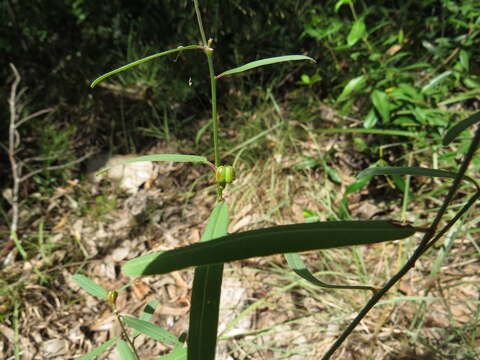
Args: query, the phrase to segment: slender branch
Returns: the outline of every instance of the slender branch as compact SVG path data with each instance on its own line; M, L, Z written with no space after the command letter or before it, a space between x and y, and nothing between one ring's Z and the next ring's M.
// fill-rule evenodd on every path
M220 166L220 161L219 140L218 135L219 131L217 109L217 91L216 86L217 80L216 80L213 62L213 49L211 48L212 38L207 42L203 26L200 10L198 4L198 0L193 0L199 28L203 42L205 47L204 51L207 57L210 78L211 90L211 98L212 120L213 143L214 151L214 162L216 167ZM223 189L218 182L216 186L217 201L221 201Z
M20 177L20 182L26 181L28 179L37 174L45 171L56 170L63 168L69 167L81 162L93 155L96 151L92 151L81 157L77 159L67 163L53 166L50 166L32 171L21 178Z
M413 254L404 265L379 291L375 293L367 303L324 355L321 360L328 360L342 344L360 322L386 293L412 268L414 267L417 260L421 256L453 226L458 220L480 197L480 192L477 192L451 220L436 234L436 229L449 204L452 200L458 189L461 181L480 143L480 127L478 127L476 132L458 172L441 208L423 237L421 242Z
M114 313L120 325L123 337L127 341L134 352L135 355L138 360L140 360L140 358L139 356L132 340L129 336L122 318L115 306L113 303L112 307L113 306Z
M36 112L27 116L16 123L16 128L20 127L23 123L31 119L53 111L55 110L52 108L46 108L48 109L43 109Z
M458 172L443 203L441 208L434 219L429 229L432 233L430 238L424 237L421 243L417 248L415 253L419 252L423 253L423 249L434 235L437 227L448 207L448 206L453 199L459 188L465 174L479 146L480 142L480 125L476 131L466 154Z
M199 7L198 0L193 0L196 14L197 20L199 27L200 32L202 40L204 46L207 46L207 41L203 26L201 15Z
M23 257L27 257L20 244L17 235L19 216L19 185L20 183L19 168L15 155L16 149L16 123L18 116L16 107L17 99L17 89L21 80L21 76L14 65L10 62L10 66L14 74L15 79L12 85L9 100L10 121L9 128L8 156L10 163L13 181L12 196L11 202L12 210L12 218L10 228L10 241L14 242Z

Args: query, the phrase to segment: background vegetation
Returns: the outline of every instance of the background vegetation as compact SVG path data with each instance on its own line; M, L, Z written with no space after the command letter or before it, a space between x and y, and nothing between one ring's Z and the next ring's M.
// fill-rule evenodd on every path
M480 4L474 0L373 1L253 0L201 1L205 25L217 51L217 70L227 69L255 59L292 53L305 54L317 59L317 65L277 66L220 82L219 109L225 148L232 160L242 151L238 161L249 181L260 190L255 193L245 181L238 183L237 213L245 204L259 202L270 217L252 224L259 227L264 222L288 222L291 218L282 209L293 203L292 186L274 179L273 168L278 176L309 184L307 192L316 204L306 201L298 206L305 221L366 216L386 216L418 222L426 221L438 205L436 197L446 185L412 178L411 183L400 177L372 180L361 193L353 193L366 185L351 178L357 171L372 165L426 165L453 169L471 138L467 135L449 148L441 148L441 137L453 123L478 110L480 91ZM192 4L190 0L122 1L53 0L34 2L4 0L0 5L0 59L1 99L8 99L13 79L9 63L14 63L22 77L23 96L20 111L24 117L43 109L53 109L46 115L33 118L20 127L22 159L31 159L24 165L27 172L68 163L90 152L144 153L160 143L177 148L190 148L209 157L210 140L204 133L208 120L208 79L203 54L163 58L112 78L107 85L91 90L87 84L96 76L136 58L180 45L199 43ZM42 171L23 183L20 190L22 208L19 231L27 256L13 255L7 247L11 208L6 195L0 199L2 262L0 319L8 328L19 329L29 303L33 284L55 292L61 287L63 266L84 261L88 256L72 236L52 241L67 204L52 205L52 198L75 181L86 184L86 165L82 163L65 168ZM440 358L473 358L478 355L479 306L476 302L464 323L455 322L454 311L445 326L448 339L435 344L426 336L422 349ZM100 193L93 196L88 184L70 190L69 223L75 218L106 219L118 201ZM430 262L437 265L435 272L422 274L435 283L445 262L471 262L478 266L478 224L473 219L460 234L471 242L463 246L445 245L440 255L433 253ZM345 263L343 269L330 258L316 270L336 268L341 273L349 268L366 269L358 252L352 260L346 255L338 263ZM0 152L0 186L5 195L13 180L6 151ZM418 341L427 320L419 314L405 334L406 343ZM0 143L8 147L8 102L1 101ZM374 201L377 207L371 212L356 212L353 202ZM17 262L34 273L26 277L11 267ZM57 259L54 254L73 245L77 249ZM187 198L200 189L197 185L182 190ZM359 281L382 281L364 272ZM15 348L4 342L3 354L12 355ZM477 156L472 170L478 174L480 160ZM420 302L418 313L425 314L425 302ZM478 300L478 284L470 297ZM398 252L400 262L408 248ZM281 272L276 264L268 271ZM139 224L149 223L150 219L141 218ZM457 255L446 261L452 251Z

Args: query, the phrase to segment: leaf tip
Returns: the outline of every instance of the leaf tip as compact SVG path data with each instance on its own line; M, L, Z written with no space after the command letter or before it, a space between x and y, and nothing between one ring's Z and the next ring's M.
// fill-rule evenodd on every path
M95 173L95 177L96 176L102 175L102 174L107 172L109 169L110 168L104 168Z

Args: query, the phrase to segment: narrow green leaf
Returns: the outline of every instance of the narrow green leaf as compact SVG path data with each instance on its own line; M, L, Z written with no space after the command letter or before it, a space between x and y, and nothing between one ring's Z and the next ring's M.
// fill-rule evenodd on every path
M73 277L74 281L84 290L90 294L101 299L106 300L108 291L84 275L76 274Z
M149 322L154 313L157 306L158 306L159 302L158 300L153 300L146 304L146 305L139 317L139 319L145 321ZM135 339L140 333L138 330L134 330L132 337Z
M375 167L366 169L360 172L357 176L357 178L379 175L405 175L422 176L454 179L457 175L456 173L443 170L434 169L418 167L390 167ZM464 174L464 179L470 182L478 188L477 182L472 178Z
M371 96L372 102L376 109L382 117L384 123L388 123L390 119L390 103L389 103L387 94L385 92L377 90L374 90Z
M156 359L157 360L183 360L187 359L187 349L183 344L179 343L178 343L171 352Z
M366 185L367 185L370 180L370 177L363 177L346 187L345 195L348 195L359 190L365 186Z
M119 336L116 336L99 346L93 349L93 350L86 354L76 359L77 360L90 360L100 355L106 351L107 351L110 346L116 342L119 338Z
M154 339L162 342L168 344L173 345L177 343L178 339L173 335L167 331L147 321L142 320L129 316L122 316L126 324L134 329L139 331L139 332L148 336Z
M352 46L365 36L366 32L366 27L364 21L361 19L359 19L355 21L347 38L347 42L349 46Z
M104 74L97 78L91 83L90 87L92 88L96 86L100 82L106 78L135 66L142 64L156 58L173 53L181 51L189 50L204 49L204 46L194 45L187 46L180 46L174 49L169 50L159 53L154 54L127 64L121 67L109 72Z
M215 264L261 256L266 256L281 253L299 252L318 249L326 249L345 246L368 244L405 238L415 233L415 229L409 226L400 226L388 221L334 221L332 222L323 222L277 226L259 230L248 231L229 235L210 241L195 244L165 252L157 252L136 258L127 262L123 267L123 274L130 276L135 276L160 274L195 266Z
M456 124L448 130L443 139L443 144L445 145L449 145L458 135L469 127L474 125L475 124L480 122L480 112L477 112L466 119Z
M242 72L258 67L282 62L303 60L307 60L315 63L316 61L308 56L300 55L287 55L283 56L268 58L251 62L243 65L226 71L216 76L216 79L229 75Z
M198 266L195 270L192 292L189 328L188 335L188 359L214 360L215 359L221 288L223 273L223 264L216 264L212 265ZM225 202L218 202L211 214L208 221L201 240L203 242L207 242L226 235L229 223L228 206Z
M299 254L293 253L288 254L284 254L285 259L292 270L298 275L307 281L317 286L328 288L341 289L349 289L370 290L374 290L374 288L369 286L357 286L341 285L337 285L325 283L316 278L305 266Z
M344 101L345 100L354 92L358 91L362 89L366 81L366 77L364 75L360 76L350 80L345 87L339 97L337 101L338 102Z
M121 360L139 360L136 356L134 352L131 348L130 345L125 342L126 341L120 340L117 344L116 348L120 356Z
M109 170L114 167L124 165L130 163L150 161L150 162L157 161L183 162L198 162L205 163L208 161L206 157L194 155L172 154L156 154L154 155L149 155L137 157L121 161L110 167L104 168L96 173L97 176L108 171Z
M434 78L426 85L421 89L421 93L426 93L430 90L434 88L438 85L449 76L454 72L450 70L449 70L440 74Z
M201 240L202 242L207 241L226 235L229 223L228 206L225 202L218 202L212 212L210 216L204 231Z

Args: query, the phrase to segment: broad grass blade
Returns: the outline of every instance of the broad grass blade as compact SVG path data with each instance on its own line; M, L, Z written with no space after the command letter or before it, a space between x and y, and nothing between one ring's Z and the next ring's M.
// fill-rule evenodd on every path
M120 360L139 360L131 348L130 345L125 342L126 341L120 340L117 344L116 348L120 356Z
M139 332L148 336L154 339L162 342L167 344L174 345L178 343L178 339L174 335L163 329L147 321L141 320L133 317L127 316L122 316L122 317L126 324L134 329L139 331Z
M208 161L206 157L194 155L172 154L157 154L155 155L149 155L137 157L129 159L119 162L114 165L110 167L104 168L97 172L96 175L99 175L106 172L112 168L118 166L124 165L129 163L142 162L164 161L177 162L196 162L205 163Z
M214 360L215 358L219 312L222 279L223 275L223 264L215 264L213 265L199 266L195 270L192 292L189 329L188 334L188 343L187 355L188 359ZM226 235L229 223L228 206L225 202L218 202L211 214L201 240L203 242L207 242L213 239Z
M135 276L161 274L194 266L214 264L276 254L333 248L345 246L360 245L389 241L408 237L415 233L415 229L410 226L402 226L389 221L334 221L277 226L259 230L255 230L232 234L213 240L187 246L164 252L157 252L136 258L127 262L123 267L123 273L129 276Z
M370 290L374 291L374 288L369 286L357 286L341 285L337 285L325 283L321 281L312 274L305 266L299 254L293 253L288 254L284 254L285 259L286 259L289 266L295 273L307 281L317 286L326 288L341 289L351 289Z
M443 170L434 169L418 167L372 167L374 168L369 168L362 171L357 175L357 178L360 178L378 175L403 175L424 176L431 177L448 178L452 179L456 178L457 174L456 173ZM464 175L464 179L472 183L478 188L477 182L472 178L468 176Z
M480 112L477 112L466 119L462 121L461 121L448 130L443 139L443 144L446 145L450 144L458 135L469 127L479 122L480 122Z
M235 68L226 71L216 76L216 79L233 74L242 72L258 67L282 62L303 60L307 60L315 63L316 61L312 58L302 55L287 55L283 56L268 58L251 62Z
M101 286L96 283L89 278L83 275L77 274L73 276L74 281L84 290L90 294L101 299L106 300L108 291Z
M194 45L187 46L180 46L174 49L169 50L159 53L154 54L127 64L121 67L109 72L104 74L97 78L91 83L90 87L92 88L96 86L100 82L106 78L135 66L136 66L154 59L160 57L173 53L187 50L204 49L204 46Z
M99 346L93 349L93 350L86 354L76 359L79 360L89 360L95 358L95 357L100 355L104 352L107 351L110 346L116 342L119 338L119 336L116 336Z
M159 302L158 300L153 300L146 304L146 305L144 309L141 313L138 319L149 322L154 313L157 306L158 306ZM136 330L133 331L132 337L135 339L140 333L140 331Z

